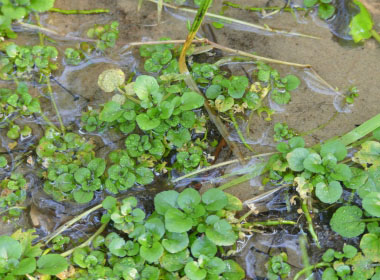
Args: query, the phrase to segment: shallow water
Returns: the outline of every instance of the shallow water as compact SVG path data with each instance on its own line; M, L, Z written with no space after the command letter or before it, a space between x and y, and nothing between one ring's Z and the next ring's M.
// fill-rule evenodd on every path
M338 116L324 128L316 131L305 138L308 146L337 135L341 135L378 113L380 103L378 95L380 66L380 48L373 39L358 46L344 44L331 34L330 28L343 39L347 39L345 28L337 24L337 18L326 24L313 15L307 18L296 12L295 18L289 13L281 13L264 18L255 13L228 9L225 15L249 22L317 36L322 39L316 39L279 35L236 24L227 24L221 29L213 28L214 40L223 45L272 58L312 65L316 72L336 90L331 89L308 70L273 64L283 75L293 73L302 79L301 85L293 95L291 103L285 106L269 104L276 113L270 123L256 116L251 123L250 134L245 137L257 152L273 151L273 125L278 122L286 122L290 127L302 132L311 130L326 122L338 111ZM125 51L125 46L132 42L170 37L174 39L185 39L186 21L194 16L164 8L161 24L157 24L155 4L145 2L141 11L137 13L137 0L84 0L80 1L56 0L56 7L70 9L110 8L110 14L94 15L63 15L51 13L42 17L43 24L60 33L84 38L83 32L94 23L104 23L114 20L120 21L120 38L115 49L110 54L94 56L79 66L66 66L53 77L52 84L58 106L66 125L75 130L81 113L89 106L96 106L103 103L113 94L103 93L97 85L98 75L107 68L120 67L126 74L141 71L142 67L137 54L137 49ZM269 255L283 250L289 254L289 263L296 269L302 268L299 250L300 227L282 226L253 236L241 244L237 258L247 270L247 279L264 279L265 273L263 269ZM35 224L41 236L49 234L60 225L90 206L55 202L42 192L40 180L33 174L34 165L23 165L17 167L29 175L31 190L28 201L28 211L20 220L27 227ZM257 205L259 212L254 218L258 220L279 217L296 220L298 216L295 209L289 212L285 203L284 192L280 191L261 200ZM0 132L1 152L8 153L12 159L19 157L32 145L37 143L43 131L38 127L39 119L28 119L33 125L34 138L23 140L15 151L10 152L4 132ZM269 190L261 184L261 180L256 178L228 190L244 202ZM203 182L203 190L222 182L213 179L243 168L236 164L201 175L194 180L188 179L178 183L177 187L196 182ZM344 242L330 231L326 225L328 218L315 212L316 230L324 248L339 246ZM113 133L105 135L85 134L98 144L97 156L105 156L109 150L121 147L124 139ZM99 221L99 214L95 213L85 219L69 232L75 239L84 238L95 229ZM135 193L147 208L151 207L149 202L157 191L167 188L168 182L162 180ZM342 108L340 98L351 85L356 85L360 92L354 106ZM250 63L228 65L235 74L249 73L255 68ZM0 226L0 235L12 232L16 225L9 224ZM317 259L323 250L317 250L313 245L309 248L311 260ZM219 158L219 162L231 159L230 152L224 149ZM221 7L221 1L215 1L211 11L218 13ZM17 41L31 43L29 34L24 34ZM62 50L72 43L59 41L57 47ZM380 23L380 12L373 11L374 21ZM235 132L231 130L231 140L241 143ZM32 93L43 92L44 88L34 85ZM203 29L199 32L200 36L213 36ZM252 1L234 1L243 5L252 5ZM264 6L266 1L257 0L254 6ZM239 120L244 132L248 122ZM283 1L271 1L271 5L281 5ZM306 223L302 217L299 222L303 227ZM366 0L370 4L376 4L377 0ZM91 206L101 199L100 194ZM7 82L1 82L0 86L6 86Z

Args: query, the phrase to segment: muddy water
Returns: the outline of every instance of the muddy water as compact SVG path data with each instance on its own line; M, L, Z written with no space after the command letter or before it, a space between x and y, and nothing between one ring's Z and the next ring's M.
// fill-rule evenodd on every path
M245 21L291 31L309 34L321 38L315 39L292 36L276 35L235 24L228 24L222 29L213 29L212 36L207 28L199 32L199 36L207 36L221 44L233 48L280 60L312 65L316 72L336 90L331 90L309 71L299 68L272 64L284 75L292 73L303 79L301 85L292 96L292 102L284 108L269 104L277 112L269 122L258 117L254 118L250 126L251 134L246 136L248 142L259 152L272 151L274 146L272 138L273 125L277 122L287 122L289 126L301 133L315 128L325 123L338 111L337 117L326 126L306 137L307 145L311 145L334 136L343 134L379 112L380 64L380 48L373 39L357 47L332 35L326 23L322 22L314 15L305 18L300 14L281 13L268 17L246 11L228 9L224 15ZM97 86L98 75L107 68L120 67L127 73L142 71L141 63L138 59L137 50L125 49L127 43L145 40L155 40L165 36L174 39L185 39L186 21L194 15L164 9L161 23L157 24L156 5L148 2L144 3L141 11L137 13L137 0L84 0L78 1L56 0L56 7L66 9L86 9L107 7L112 11L108 14L94 15L63 15L50 13L41 17L44 25L60 33L84 38L84 32L95 23L101 24L114 20L120 21L120 38L115 49L104 56L96 55L86 63L76 67L68 66L58 72L52 82L56 99L66 125L76 129L76 124L81 113L86 107L103 103L112 95L103 93ZM237 257L246 269L248 279L261 279L265 278L264 265L270 255L283 250L288 253L291 266L297 269L302 267L299 251L298 238L301 230L297 227L282 227L256 234L240 245L240 251ZM83 207L74 207L53 202L40 191L41 184L33 173L33 166L21 166L29 174L33 190L30 196L30 210L33 221L28 212L21 220L26 225L36 224L41 235L47 234L74 215L83 211ZM298 216L295 209L288 213L285 201L285 191L280 191L261 199L257 219L265 219L279 217L296 220ZM261 183L260 179L256 178L234 187L230 191L244 201L268 191ZM339 246L343 241L329 231L326 225L327 218L315 212L316 229L325 246ZM98 155L103 156L112 148L118 148L122 142L119 135L111 135L106 136L86 135L98 143ZM341 97L353 84L361 91L353 106L344 109L340 104ZM85 237L99 221L95 214L74 229L78 237ZM229 65L231 71L237 74L253 71L254 66L250 63L239 65ZM380 8L376 0L366 0L376 22L380 24ZM24 150L37 141L43 131L36 124L41 120L30 120L35 126L36 137L23 143ZM161 182L152 188L140 191L139 196L147 200L166 183ZM268 1L234 1L243 5L265 6ZM20 42L31 44L37 37L27 34L19 37ZM57 39L57 46L61 50L74 43ZM322 253L311 246L311 261L315 260ZM0 230L2 234L12 232L13 225L2 225ZM216 13L220 11L222 1L215 1L211 11ZM230 159L231 155L228 151L223 151L219 161ZM242 168L235 165L221 170L226 173ZM6 151L7 141L1 135L2 145L0 152ZM35 86L32 91L36 95L45 89ZM270 1L270 5L282 5L283 1ZM231 130L231 139L237 141L238 137ZM203 188L214 186L215 183L206 182ZM241 121L241 127L246 128L247 122ZM218 177L222 171L210 174ZM300 226L306 222L301 217ZM22 149L13 156L22 154ZM72 95L80 97L75 99Z

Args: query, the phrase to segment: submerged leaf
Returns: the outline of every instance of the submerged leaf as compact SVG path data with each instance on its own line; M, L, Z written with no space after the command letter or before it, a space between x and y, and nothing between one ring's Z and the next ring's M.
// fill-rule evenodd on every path
M360 8L360 12L352 18L352 19L349 26L350 28L350 34L354 40L355 42L359 42L363 40L368 39L372 36L371 31L373 27L373 21L371 15L366 8L360 1L356 0L354 0L354 3Z

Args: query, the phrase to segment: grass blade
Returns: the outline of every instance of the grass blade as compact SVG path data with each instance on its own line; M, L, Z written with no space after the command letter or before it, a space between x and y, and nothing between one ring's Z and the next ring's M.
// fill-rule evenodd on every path
M163 6L163 0L158 0L157 5L157 16L158 24L160 23L161 19L162 10Z

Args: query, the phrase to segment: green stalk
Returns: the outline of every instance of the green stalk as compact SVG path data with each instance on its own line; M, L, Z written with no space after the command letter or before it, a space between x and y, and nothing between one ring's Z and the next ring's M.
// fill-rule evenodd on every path
M260 163L256 165L255 164L253 171L250 173L237 178L230 181L218 187L218 189L223 190L225 190L231 187L249 180L263 174L269 170L266 167L265 169L266 163Z
M15 207L11 207L7 209L0 212L0 216L1 215L11 210L18 209L23 210L27 208L25 207L13 206Z
M371 34L375 40L379 43L380 43L380 35L376 30L372 29L371 32Z
M297 223L293 221L280 219L278 220L273 220L263 221L253 222L248 225L256 226L254 225L269 226L286 225L296 225Z
M310 262L307 250L307 241L306 234L304 233L302 233L299 238L299 244L301 253L302 261L304 267L308 267L310 266ZM314 277L311 277L311 274L309 270L305 271L306 275L305 279L315 280L314 279Z
M225 2L224 0L223 5L234 8L242 9L250 11L254 11L259 12L270 10L281 10L287 12L292 12L293 10L304 11L306 10L306 8L298 7L292 7L294 8L288 7L273 6L269 7L244 7L238 4L232 2L226 1Z
M59 255L63 256L61 257L66 257L72 254L76 249L85 247L90 245L93 240L99 235L103 232L108 224L109 223L104 223L106 224L102 224L102 225L91 237L81 244Z
M51 102L53 106L57 116L58 120L60 124L62 134L63 133L65 133L65 127L64 125L60 114L56 103L54 98L53 93L51 86L49 77L46 77L46 80L48 92L50 96Z
M341 142L346 146L350 145L351 144L370 133L377 128L380 127L380 114L379 114L365 122L358 127L349 132L341 137L340 138L340 142Z
M315 269L325 267L330 267L331 265L331 264L323 262L321 263L319 263L312 265L306 267L301 270L295 275L294 280L298 280L302 275Z
M108 13L110 12L109 9L99 9L81 10L68 10L56 8L51 8L50 10L49 8L49 12L53 12L58 13L69 15L76 14L87 14L85 15L92 14Z
M45 244L49 243L52 239L60 234L69 228L70 228L70 226L74 224L78 221L95 211L101 208L102 208L102 204L99 204L95 206L86 211L72 219L67 222L56 230L56 231L49 235L44 238L45 239L47 239L45 243Z
M231 119L239 137L242 142L246 148L253 152L255 152L254 151L251 146L247 143L243 135L235 118L232 110L229 110L229 114L230 118Z
M42 111L40 114L44 120L49 126L53 127L56 131L60 131L45 115Z
M310 213L307 204L305 200L302 200L301 203L301 208L303 212L305 215L308 225L308 229L314 241L315 241L318 248L321 248L320 245L317 235L314 230L312 219L310 215Z

